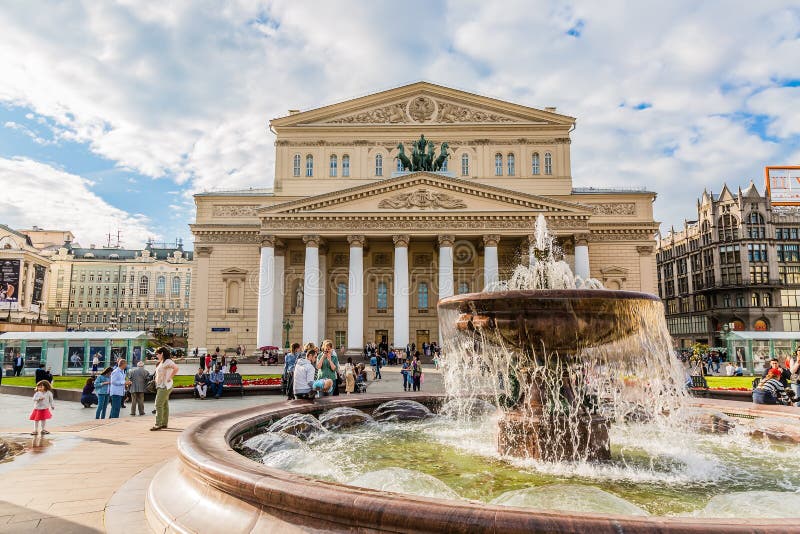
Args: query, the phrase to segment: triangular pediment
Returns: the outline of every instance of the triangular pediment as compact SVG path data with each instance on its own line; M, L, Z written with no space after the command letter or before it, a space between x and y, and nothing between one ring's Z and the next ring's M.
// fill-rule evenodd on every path
M589 217L591 213L590 207L579 204L536 195L527 194L429 172L415 172L351 188L261 208L258 210L260 216L319 213L344 214L395 214L434 213L441 214L465 212L472 213L503 213L516 212L528 214L536 212Z
M249 271L236 267L232 267L221 270L221 274L224 276L228 276L233 277L246 275Z
M412 84L308 111L296 113L271 121L271 126L276 128L296 126L407 125L488 124L533 124L559 126L570 126L576 121L573 117L503 101L441 86L427 82L418 82Z

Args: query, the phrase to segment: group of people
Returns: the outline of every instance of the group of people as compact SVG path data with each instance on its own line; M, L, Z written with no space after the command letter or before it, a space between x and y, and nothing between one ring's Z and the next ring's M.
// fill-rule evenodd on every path
M800 405L800 348L797 348L794 359L787 359L783 367L778 359L774 358L770 360L770 366L765 372L758 384L754 384L752 395L754 404L766 404Z
M217 364L213 370L200 366L194 377L194 387L199 399L206 399L209 395L217 399L221 397L223 390L225 375L221 364Z
M144 415L144 393L152 386L155 390L155 425L149 429L154 431L167 428L169 417L169 397L173 388L173 379L179 368L172 359L171 351L165 347L159 347L155 352L158 363L152 376L144 367L144 363L140 361L134 369L128 370L127 361L121 358L115 366L105 368L95 376L87 378L81 397L81 402L85 408L97 404L95 419L105 419L110 404L110 418L118 418L124 405L123 401L127 391L130 395L131 405L131 415ZM52 391L52 375L41 365L36 374L36 388L33 399L34 408L29 418L34 422L34 434L47 434L46 421L52 418L51 410L55 409Z
M227 372L234 373L238 372L238 359L241 355L242 346L237 347L237 355L233 357L228 361L226 354L217 347L213 353L207 354L200 360L200 368L205 370L203 372L210 374L219 368L223 374Z

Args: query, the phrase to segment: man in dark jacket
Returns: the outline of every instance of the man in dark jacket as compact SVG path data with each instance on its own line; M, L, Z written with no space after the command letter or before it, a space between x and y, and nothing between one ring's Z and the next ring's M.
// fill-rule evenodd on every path
M35 372L35 381L37 384L44 379L52 384L53 380L53 376L49 371L45 369L45 363L40 363L38 368Z

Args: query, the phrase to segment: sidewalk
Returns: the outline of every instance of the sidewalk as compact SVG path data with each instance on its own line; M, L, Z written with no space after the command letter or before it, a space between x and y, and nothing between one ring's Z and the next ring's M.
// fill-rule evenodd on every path
M0 533L54 532L65 533L104 532L149 533L144 516L144 491L159 464L174 457L176 452L176 439L180 432L191 424L211 415L251 406L285 401L280 394L210 400L181 399L170 402L170 429L153 433L148 430L153 425L152 403L146 404L147 416L131 417L126 409L120 419L95 421L93 409L83 409L78 403L58 402L49 430L53 433L43 438L29 436L31 424L27 419L31 409L31 399L10 395L0 395L0 436L24 442L28 451L9 462L0 464ZM371 383L369 392L402 391L398 367L387 367L383 373L384 379ZM430 371L424 387L427 392L440 390L441 378L438 372Z

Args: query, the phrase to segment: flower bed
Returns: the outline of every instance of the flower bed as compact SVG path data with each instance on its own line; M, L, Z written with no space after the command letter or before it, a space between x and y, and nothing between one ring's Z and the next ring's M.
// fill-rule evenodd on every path
M281 377L270 377L268 378L244 379L243 382L243 387L254 386L279 386L281 383ZM186 385L176 386L176 389L189 389L195 386L192 384Z

